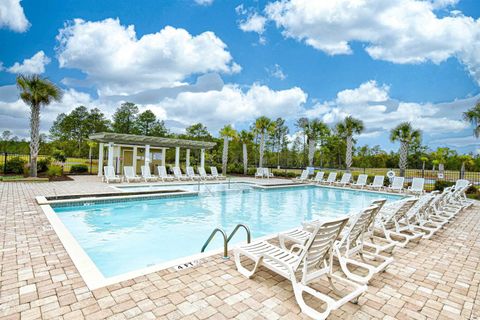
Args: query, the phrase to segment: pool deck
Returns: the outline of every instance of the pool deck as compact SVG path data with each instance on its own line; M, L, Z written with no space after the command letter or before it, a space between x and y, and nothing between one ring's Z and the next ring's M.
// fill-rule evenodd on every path
M43 183L0 183L0 319L232 319L305 319L294 298L290 282L262 268L252 279L247 280L237 272L233 260L224 260L218 255L206 258L201 265L180 271L164 270L91 291L87 287L40 207L35 200L36 196L117 192L95 176L77 176L74 181ZM463 213L429 240L423 240L418 244L412 244L405 248L396 248L394 254L395 261L385 272L374 278L357 305L348 303L331 314L331 319L480 319L480 202ZM270 184L290 182L278 179L255 180Z

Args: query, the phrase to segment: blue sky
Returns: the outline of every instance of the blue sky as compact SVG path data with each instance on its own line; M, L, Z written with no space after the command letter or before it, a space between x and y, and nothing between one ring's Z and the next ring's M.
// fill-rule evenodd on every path
M464 152L478 152L479 142L473 138L471 126L461 121L461 113L480 99L480 6L475 0L378 0L367 5L350 1L222 1L218 0L146 1L32 1L4 0L0 7L7 15L0 14L0 43L4 44L0 50L0 130L8 129L23 137L28 135L28 109L18 98L14 84L17 73L41 73L65 89L64 101L45 108L42 129L46 132L57 114L81 105L100 107L109 116L122 101L132 101L152 110L176 132L193 122L203 121L214 132L228 122L240 129L248 126L255 117L264 114L271 117L284 116L295 132L292 122L300 116L318 117L331 125L350 114L364 120L368 130L358 138L359 144L380 145L388 150L399 147L388 141L388 130L400 121L409 121L424 131L424 142L432 148L448 146Z

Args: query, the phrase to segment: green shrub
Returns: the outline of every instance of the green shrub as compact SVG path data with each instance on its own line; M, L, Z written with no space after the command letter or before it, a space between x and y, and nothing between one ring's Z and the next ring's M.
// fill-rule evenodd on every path
M61 166L55 165L53 165L48 168L47 173L48 177L57 177L62 176L63 168Z
M37 172L41 173L42 172L46 172L51 163L51 159L49 158L45 158L37 161Z
M445 188L453 186L455 183L453 182L437 180L435 183L434 187L434 191L435 190L443 191Z
M75 164L70 167L70 173L75 174L87 173L88 171L88 166L84 164Z
M27 161L19 157L13 157L7 161L5 168L5 173L22 174L24 174L24 169Z
M52 156L55 160L59 162L64 163L66 162L66 157L64 151L60 150L56 149L58 150L53 151Z

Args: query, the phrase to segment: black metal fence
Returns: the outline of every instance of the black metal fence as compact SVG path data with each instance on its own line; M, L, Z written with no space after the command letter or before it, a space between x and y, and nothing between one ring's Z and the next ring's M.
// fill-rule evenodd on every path
M446 181L453 182L459 179L466 179L477 185L480 185L480 172L467 171L463 172L459 170L445 170L441 171L437 170L407 169L405 173L406 180L416 177L421 177L425 178L427 184L433 184L437 181ZM43 155L38 155L38 162L45 161L49 161L51 165L62 166L64 173L71 173L72 166L81 165L87 168L86 174L98 174L98 159L67 157L65 162L61 163L54 160L51 156ZM0 174L20 174L24 172L17 172L30 162L30 154L0 153ZM380 175L385 175L390 170L395 172L396 176L400 175L400 169L382 168L351 168L352 174L368 174L369 176ZM300 175L303 168L283 167L279 168L275 167L269 167L275 172L285 176ZM345 169L331 168L325 168L315 167L315 170L345 172ZM255 171L255 167L250 167L249 170L250 173ZM244 171L242 169L239 173Z
M407 181L408 181L415 177L420 177L425 178L427 184L433 184L437 181L443 181L454 182L459 179L466 179L477 185L480 185L480 172L453 170L445 170L441 171L437 170L407 169L406 170L404 175ZM400 169L384 168L351 168L350 172L354 174L368 174L369 176L382 175L386 176L387 172L392 171L394 172L396 176L400 176ZM286 176L290 173L300 175L305 168L284 168L270 167L274 173L276 172ZM346 172L346 169L330 168L325 168L315 167L316 172L322 170L328 172L334 171L339 172Z

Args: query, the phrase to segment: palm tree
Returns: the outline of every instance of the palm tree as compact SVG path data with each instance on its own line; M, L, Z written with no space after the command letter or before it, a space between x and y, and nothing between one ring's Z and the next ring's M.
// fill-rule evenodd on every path
M306 133L308 125L308 118L305 117L301 117L303 118L299 118L295 123L295 126L300 130L303 136L303 165L305 165L306 161L305 154L306 156Z
M238 138L241 143L242 143L243 153L243 158L244 174L247 175L248 169L248 161L247 144L251 142L254 138L253 133L245 130L243 130L239 133Z
M355 134L360 134L364 130L364 126L362 121L355 118L351 116L347 116L343 121L337 124L337 131L342 138L346 140L346 155L345 162L347 171L349 171L352 164L353 143L354 145L353 136Z
M37 159L39 151L40 141L40 134L39 130L40 126L40 110L42 105L45 106L51 103L53 100L60 101L62 96L62 92L60 88L48 80L36 75L21 75L16 78L17 85L20 90L20 97L25 103L29 105L31 110L30 117L30 177L37 177Z
M480 100L476 105L467 111L463 113L463 116L464 120L470 122L474 127L474 133L475 137L479 138L480 136Z
M390 135L390 139L392 142L396 141L400 141L400 148L399 152L400 156L399 162L400 172L400 176L404 177L407 164L408 150L410 143L417 139L421 139L421 132L415 129L411 126L410 122L402 122L394 128L391 131Z
M220 136L223 137L224 142L223 146L222 163L222 172L225 176L227 172L228 154L228 146L229 140L235 138L237 134L237 133L230 124L229 125L225 125L220 131Z
M259 167L263 167L263 160L265 144L265 137L266 133L270 131L274 128L274 124L273 123L268 117L262 116L258 118L257 118L255 122L255 128L260 134L260 150Z
M313 166L313 163L316 145L320 137L325 136L329 130L328 126L318 119L314 119L307 122L305 129L305 133L307 137L309 146L308 153L308 163L310 167Z

